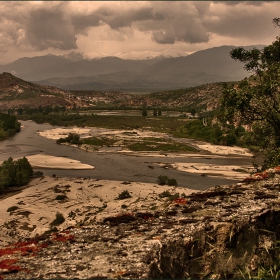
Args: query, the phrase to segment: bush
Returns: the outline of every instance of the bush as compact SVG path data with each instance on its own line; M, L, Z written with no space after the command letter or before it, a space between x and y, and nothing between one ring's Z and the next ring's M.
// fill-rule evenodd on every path
M172 178L168 178L167 183L167 185L172 186L177 186L177 182L176 179Z
M26 157L21 158L14 161L11 157L7 160L3 161L3 162L0 167L0 189L5 189L10 187L21 186L25 185L29 182L30 178L33 174L33 170L32 167L28 161Z
M163 175L159 175L161 176L158 176L157 183L160 185L165 185L168 179L168 177Z
M142 116L147 116L148 113L146 109L143 109L142 112Z
M118 195L118 199L120 200L128 198L131 198L132 197L128 191L126 190L125 190Z
M170 197L173 195L167 190L159 194L159 197L162 198L166 197Z
M81 144L80 137L78 134L74 133L69 133L67 137L65 138L60 138L55 142L58 144L67 142L67 143L80 145Z
M227 136L226 134L225 141L225 145L230 146L232 146L236 144L237 142L237 137L233 134L228 134Z
M160 194L159 195L160 198L164 198L166 197L170 200L175 200L173 199L179 198L179 193L171 194L168 190L166 191L165 191Z
M166 184L170 186L177 186L177 182L176 179L172 178L168 178L167 176L161 175L159 177L158 175L157 183L160 185L166 185Z

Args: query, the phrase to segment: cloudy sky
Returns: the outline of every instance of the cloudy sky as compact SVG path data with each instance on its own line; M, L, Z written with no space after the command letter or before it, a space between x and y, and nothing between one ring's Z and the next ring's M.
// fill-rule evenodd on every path
M280 2L240 1L233 2L223 1L166 1L162 2L154 1L58 1L0 1L0 64L8 63L25 56L29 57L51 53L58 55L66 54L73 51L84 53L85 57L90 58L108 55L141 57L149 52L154 54L170 50L174 52L188 53L212 47L224 45L236 45L269 44L279 35L280 29L273 26L272 19L280 16Z

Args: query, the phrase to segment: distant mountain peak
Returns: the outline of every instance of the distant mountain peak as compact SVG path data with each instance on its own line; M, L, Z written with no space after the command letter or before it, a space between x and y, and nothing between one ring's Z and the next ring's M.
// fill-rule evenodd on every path
M123 59L127 59L142 60L158 58L169 58L184 57L189 55L189 53L179 50L175 48L170 48L172 49L167 49L161 52L147 51L142 52L138 51L133 51L129 53L119 53L115 54L115 56Z
M85 59L84 54L84 53L77 52L73 51L74 52L71 52L67 54L63 55L63 57L68 59L72 61L78 61L83 60Z

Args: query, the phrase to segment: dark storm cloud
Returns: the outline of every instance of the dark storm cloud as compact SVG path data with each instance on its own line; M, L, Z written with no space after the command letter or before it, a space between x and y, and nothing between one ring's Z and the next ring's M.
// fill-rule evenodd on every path
M246 5L261 6L265 3L263 2L270 3L274 1L215 1L217 3L221 3L229 6L240 5L238 4Z
M275 17L275 12L273 8L268 8L265 10L259 5L251 6L246 3L240 2L240 5L236 5L227 10L224 5L219 5L215 1L215 7L210 15L204 18L204 23L208 30L214 33L224 36L240 38L245 37L249 37L252 39L257 39L270 34L273 29L272 19ZM264 4L263 2L260 3Z
M142 31L151 32L152 36L151 39L159 44L173 44L177 41L181 41L189 43L194 43L207 42L209 37L199 18L200 14L206 13L210 3L204 3L192 4L189 2L147 2L145 7L130 6L131 4L126 7L123 5L121 8L117 6L103 6L88 15L78 14L72 16L72 22L76 31L82 34L85 34L85 30L91 27L106 24L112 29L117 30L122 33L122 28L130 27ZM196 4L198 8L195 7Z
M114 36L114 40L124 41L133 36L135 30L149 34L151 40L159 44L174 44L179 41L191 44L208 42L211 34L236 38L241 38L247 36L251 38L257 38L266 34L272 25L272 19L277 16L277 2L238 1L232 2L189 1L137 2L130 1L110 2L70 2L44 2L40 3L32 2L17 2L9 1L0 3L0 51L5 52L12 46L28 50L37 50L42 51L51 48L62 50L77 49L77 40L80 35L88 36L90 27L96 27L95 31L98 33L98 26L108 27L99 39ZM82 8L85 3L87 8Z
M117 29L125 27L131 27L131 24L136 21L153 20L161 20L165 18L159 13L153 14L152 11L153 11L151 7L145 7L137 9L133 8L123 11L118 8L106 7L102 7L86 16L82 14L72 15L72 22L75 28L79 32L83 32L85 28L97 26L103 24L107 24L113 29Z
M77 48L76 42L77 38L76 39L75 33L69 21L65 16L65 14L62 9L56 7L50 10L42 9L38 9L31 12L29 21L26 24L26 39L34 46L39 50L44 50L50 47L57 48L62 50L66 50L73 49Z
M153 40L160 44L174 44L175 42L175 37L173 33L172 32L168 32L164 33L163 31L157 31L153 32Z
M0 17L1 21L0 32L0 46L1 44L1 34L6 41L9 40L8 49L13 46L16 46L24 49L33 50L45 50L51 47L63 50L73 49L77 48L76 41L77 39L69 18L65 12L67 9L68 4L63 2L59 3L52 2L39 5L26 2L2 2L0 5Z

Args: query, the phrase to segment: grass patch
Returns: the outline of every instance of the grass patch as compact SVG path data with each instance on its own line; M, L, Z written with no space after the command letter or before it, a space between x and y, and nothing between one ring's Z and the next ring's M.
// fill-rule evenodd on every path
M82 140L82 143L85 144L97 146L109 146L113 145L116 141L115 139L111 139L106 137L88 137L90 138L86 138Z
M140 142L129 144L127 146L130 150L135 151L156 151L175 152L197 152L197 149L181 143L171 142L173 143L165 143L153 141L142 141L144 142Z
M169 200L173 200L177 198L179 198L179 193L171 194L168 190L166 191L165 191L159 194L159 197L162 198L168 198Z
M176 117L167 117L161 116L161 118L146 118L135 116L110 116L88 115L84 115L70 114L66 115L56 114L52 113L47 115L38 114L26 115L20 115L19 118L23 120L30 119L38 123L43 123L45 122L52 123L54 120L58 126L74 126L83 127L87 126L92 127L97 127L117 129L126 129L131 130L139 128L149 127L149 131L150 130L157 132L162 132L171 133L175 132L177 128L183 127L186 123L184 120Z

